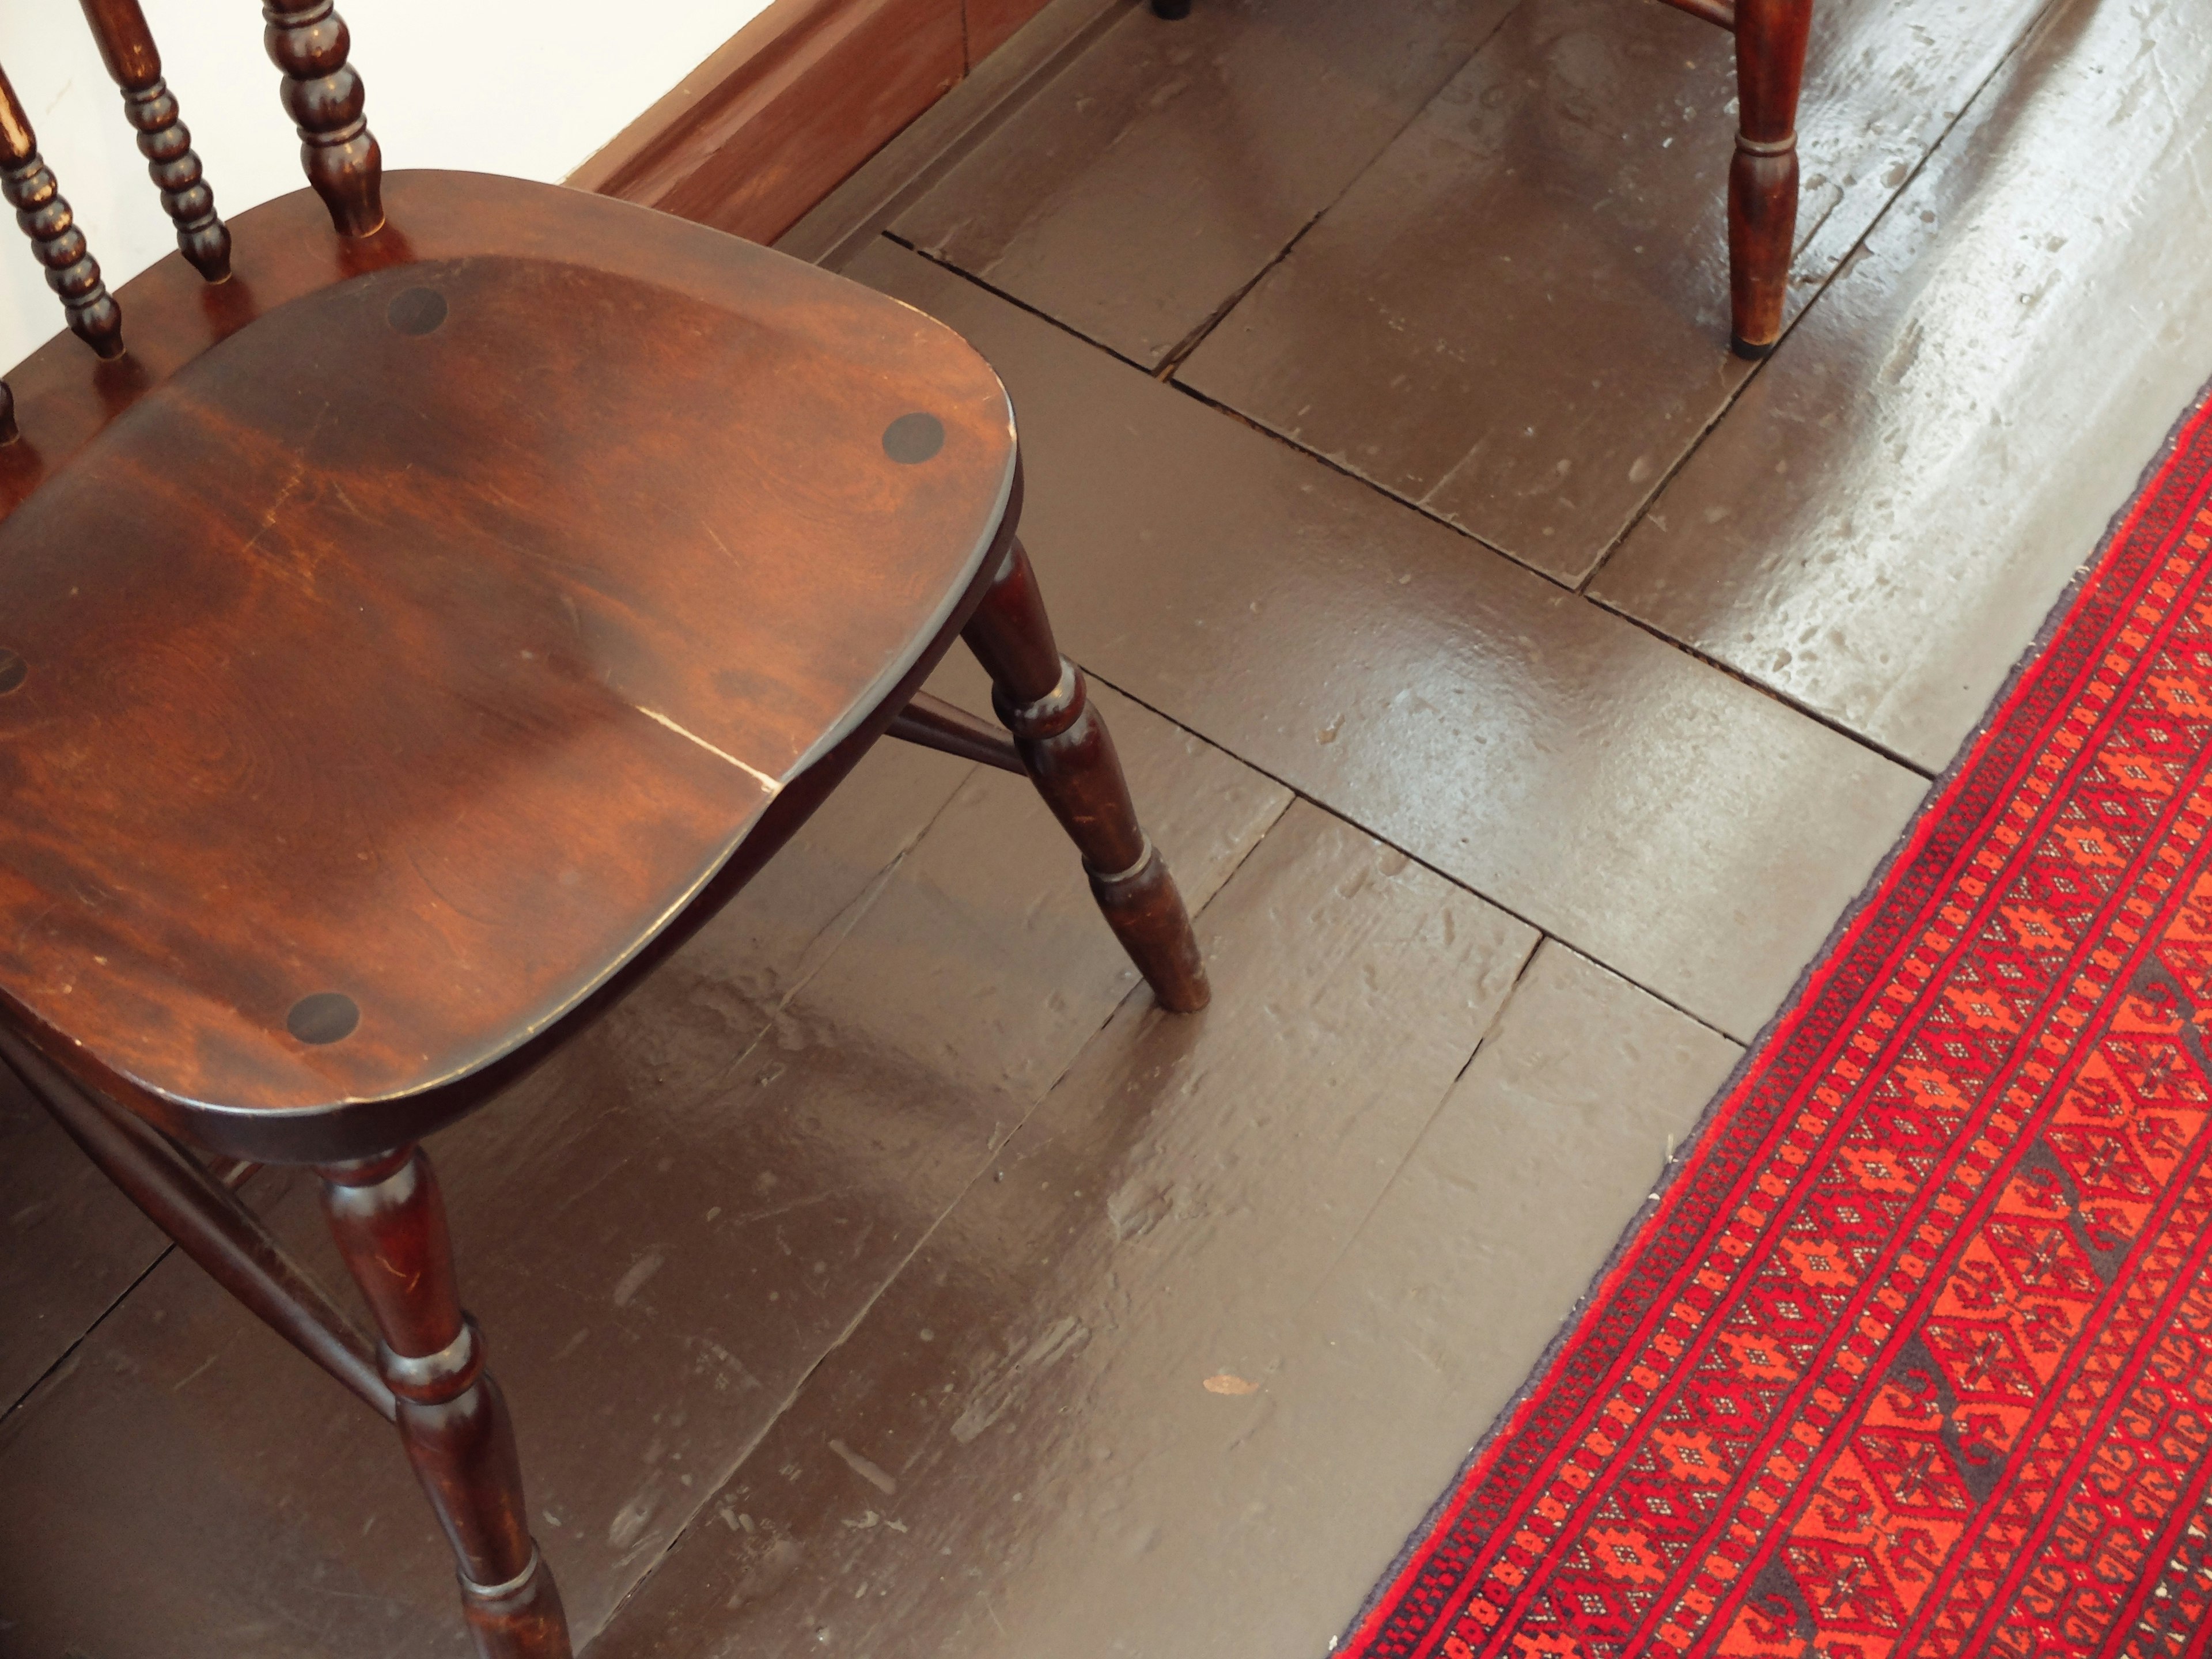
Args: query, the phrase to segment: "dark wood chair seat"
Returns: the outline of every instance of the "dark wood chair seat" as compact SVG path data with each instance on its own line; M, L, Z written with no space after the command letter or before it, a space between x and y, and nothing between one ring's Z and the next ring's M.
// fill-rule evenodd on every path
M442 1199L420 1138L471 1109L577 1033L729 899L886 733L1029 775L1074 845L1101 911L1166 1008L1195 1012L1209 998L1196 938L1167 865L1145 833L1082 672L1060 653L1018 531L1021 473L1012 410L996 376L959 337L906 306L720 233L603 198L509 179L439 172L385 176L331 0L267 0L264 34L312 189L222 222L137 0L82 0L180 249L112 296L13 88L0 71L0 186L77 337L58 336L0 386L0 1060L185 1251L301 1351L393 1424L455 1556L464 1618L484 1659L571 1659L553 1571L532 1538L514 1432L459 1292ZM376 1328L374 1345L234 1193L243 1159L315 1165L333 1238ZM996 726L919 690L957 638L993 681Z
M1007 399L990 368L956 335L908 307L765 250L605 198L497 178L421 173L387 177L386 199L415 257L285 300L123 406L0 526L0 645L22 659L23 684L0 701L0 993L33 1021L69 1035L91 1064L189 1112L298 1114L414 1093L479 1068L573 1006L696 893L784 785L872 710L937 637L976 578L1010 500L1016 457ZM307 234L336 244L311 192L239 219L241 245ZM41 429L35 375L16 380L26 432ZM119 297L134 322L150 310L134 285Z

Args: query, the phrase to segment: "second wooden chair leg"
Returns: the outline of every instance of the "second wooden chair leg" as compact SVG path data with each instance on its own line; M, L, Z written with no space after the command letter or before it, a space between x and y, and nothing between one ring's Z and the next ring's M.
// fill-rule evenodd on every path
M1084 675L1058 649L1027 555L1016 541L963 636L994 682L994 707L1015 741L1032 781L1082 854L1093 893L1113 930L1164 1006L1176 1012L1196 1012L1211 996L1198 946L1181 894L1160 855L1139 826L1112 738L1089 697Z
M398 1423L405 1449L457 1559L465 1615L482 1659L571 1659L571 1645L557 1590L528 1530L518 1455L504 1403L485 1366L482 1338L459 1306L444 1208L428 1160L411 1146L370 1161L322 1169L324 1207L337 1245L373 1313L380 1333L379 1366L398 1400Z
M1735 30L1741 123L1729 179L1729 208L1734 349L1739 356L1760 359L1772 351L1782 331L1799 201L1799 169L1795 129L1807 50L1813 0L1737 0Z

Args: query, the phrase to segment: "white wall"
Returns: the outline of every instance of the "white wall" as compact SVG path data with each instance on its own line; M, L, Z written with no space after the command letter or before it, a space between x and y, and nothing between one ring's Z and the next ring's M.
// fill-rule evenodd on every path
M566 0L340 0L386 167L447 167L556 180L567 175L764 9L767 0L657 0L650 5ZM30 113L42 147L112 289L175 246L173 234L78 8L70 0L0 0L0 62ZM278 74L263 53L259 9L252 0L141 0L221 211L227 215L302 185L296 139L277 100ZM0 374L64 325L63 314L12 216L0 209Z

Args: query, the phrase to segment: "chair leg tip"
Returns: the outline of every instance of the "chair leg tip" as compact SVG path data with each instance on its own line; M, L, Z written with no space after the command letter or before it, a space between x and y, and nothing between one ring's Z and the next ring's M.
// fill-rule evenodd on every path
M1732 335L1730 343L1733 353L1739 357L1750 361L1761 361L1771 356L1779 341L1770 341L1764 343L1755 343L1739 335Z
M1187 18L1190 14L1192 0L1152 0L1152 9L1156 15L1164 20L1175 21Z
M1211 988L1201 975L1194 984L1178 985L1164 989L1156 988L1155 994L1160 1005L1170 1012L1180 1015L1196 1014L1209 1006L1212 1000Z

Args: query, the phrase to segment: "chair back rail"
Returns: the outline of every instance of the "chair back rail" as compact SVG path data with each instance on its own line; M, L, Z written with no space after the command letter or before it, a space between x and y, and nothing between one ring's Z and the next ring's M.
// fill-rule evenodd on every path
M190 133L181 119L178 102L162 78L161 57L137 0L82 0L82 8L108 72L121 91L125 112L164 207L176 226L179 250L209 283L222 283L230 276L231 235L216 213L212 191L204 179L201 160L191 148Z
M349 33L332 0L268 0L264 8L266 53L283 75L281 99L299 134L304 172L340 234L350 239L372 236L383 228L380 149L366 121L363 83L349 62ZM209 283L223 283L231 275L232 234L219 216L176 98L165 82L159 52L138 0L79 0L106 66L122 94L125 113L177 234L179 251ZM104 359L123 355L122 315L39 147L25 107L0 70L0 187L64 306L70 327ZM16 436L12 397L0 383L0 447Z
M106 289L100 271L50 167L43 161L27 114L3 70L0 68L0 193L15 210L18 223L32 242L34 253L46 270L47 282L62 301L70 328L103 358L114 358L122 353L121 311Z
M269 56L286 77L282 88L283 103L298 127L306 173L342 235L363 237L374 234L385 223L380 190L382 154L365 120L363 85L349 62L349 33L331 0L268 0L264 40Z

